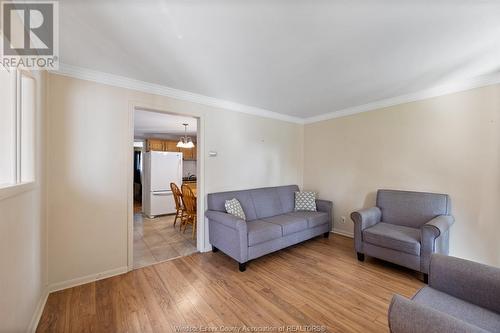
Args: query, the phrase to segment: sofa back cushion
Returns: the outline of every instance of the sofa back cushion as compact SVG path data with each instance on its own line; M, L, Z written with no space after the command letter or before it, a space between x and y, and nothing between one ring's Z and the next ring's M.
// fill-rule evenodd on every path
M281 204L283 211L283 213L289 213L294 211L295 203L295 191L299 191L299 187L296 185L289 185L291 186L286 186L276 187L276 189L280 198Z
M259 219L273 216L283 214L283 210L281 201L278 192L276 188L261 188L259 189L254 189L250 191L251 196L254 204L256 216Z
M225 205L225 201L235 198L239 201L242 208L245 214L247 221L255 220L256 218L254 205L249 191L231 191L227 192L223 192L208 194L207 199L207 206L208 210L212 210L217 211L226 212Z
M298 185L289 185L287 186L271 187L237 191L221 192L208 194L207 201L207 206L208 210L212 210L225 212L225 201L235 198L239 201L246 215L247 221L269 217L291 212L294 210L294 193L299 190Z
M377 195L377 201L376 205L382 210L382 221L388 223L401 225L411 227L418 228L438 215L450 215L450 200L448 195L443 194L390 190L378 190Z

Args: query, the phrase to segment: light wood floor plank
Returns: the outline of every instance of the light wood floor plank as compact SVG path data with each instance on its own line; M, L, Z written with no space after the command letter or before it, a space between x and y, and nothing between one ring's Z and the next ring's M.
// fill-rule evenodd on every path
M236 262L222 253L195 254L139 269L122 275L53 293L49 297L36 332L174 332L179 326L203 326L207 327L240 326L325 325L328 332L387 332L387 311L392 296L395 292L409 297L423 286L418 273L370 257L364 262L358 262L355 257L352 239L335 235L329 239L317 238L250 262L247 266L247 271L242 273L238 271Z

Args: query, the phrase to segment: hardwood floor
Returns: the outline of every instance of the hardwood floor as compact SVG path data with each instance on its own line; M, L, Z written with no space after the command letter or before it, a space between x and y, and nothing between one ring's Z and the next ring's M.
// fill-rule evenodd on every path
M143 212L142 211L142 203L139 202L134 200L133 209L134 214L139 213Z
M387 311L391 296L395 293L410 297L423 285L419 274L369 257L363 263L356 261L352 239L333 235L329 239L317 238L250 262L245 273L239 273L236 262L220 252L203 254L199 253L135 270L129 273L54 293L49 296L37 332L175 332L176 326L209 327L232 326L275 327L294 325L322 325L327 332L387 332Z

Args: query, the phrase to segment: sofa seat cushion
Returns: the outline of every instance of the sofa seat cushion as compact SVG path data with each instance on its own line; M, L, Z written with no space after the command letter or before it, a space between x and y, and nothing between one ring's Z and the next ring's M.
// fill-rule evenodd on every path
M280 225L275 224L267 222L260 220L256 220L247 222L248 246L252 246L282 237L282 230Z
M423 287L413 298L413 300L418 303L432 308L474 325L490 332L500 332L500 315L496 313L454 297L430 287Z
M281 227L283 236L291 234L302 231L308 228L308 222L305 218L301 217L293 216L285 214L281 214L283 215L279 215L263 219L262 220L276 225Z
M370 244L407 253L413 255L420 256L420 229L413 228L409 227L381 222L380 222L368 228L363 231L363 240Z
M328 224L328 215L326 212L312 211L299 211L295 212L287 213L287 215L288 215L301 218L306 219L308 223L308 227L311 228L325 224Z

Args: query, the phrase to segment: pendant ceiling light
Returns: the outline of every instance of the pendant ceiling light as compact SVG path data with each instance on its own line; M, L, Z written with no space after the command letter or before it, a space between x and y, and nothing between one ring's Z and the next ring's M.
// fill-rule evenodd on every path
M184 136L180 138L179 142L177 143L177 147L180 148L194 148L194 146L195 146L190 137L187 136L187 128L188 124L187 123L183 123L185 124L181 124L185 127L185 134Z

